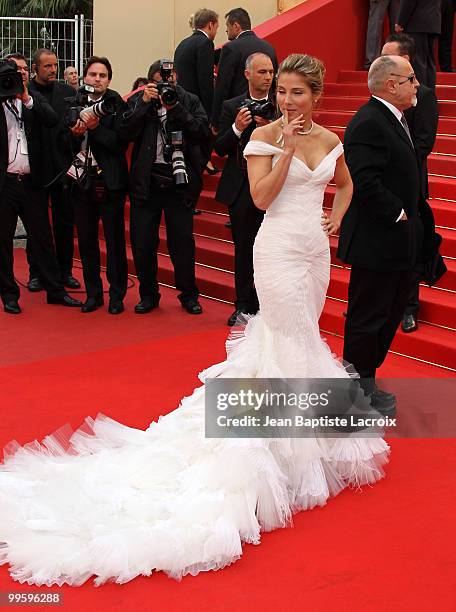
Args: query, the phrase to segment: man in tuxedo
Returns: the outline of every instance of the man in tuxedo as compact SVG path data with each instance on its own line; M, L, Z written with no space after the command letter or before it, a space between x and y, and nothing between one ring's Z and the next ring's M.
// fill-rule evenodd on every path
M375 383L376 370L382 365L392 342L409 297L411 275L420 247L418 237L422 234L425 253L429 250L434 230L432 213L423 195L419 162L403 112L416 103L416 93L419 85L410 63L404 57L382 56L373 62L368 75L368 84L372 97L355 115L346 130L344 144L346 160L354 185L353 199L342 222L337 257L351 265L343 358L352 364L361 377L361 383L373 407L385 414L395 414L395 397L379 389Z
M228 320L228 325L233 326L242 313L256 314L259 306L253 278L253 246L256 235L262 222L264 213L255 207L251 196L243 150L249 140L253 130L257 127L269 123L269 119L259 116L255 116L246 108L240 108L246 98L265 102L269 100L269 95L274 76L274 67L269 56L262 53L255 53L247 58L245 73L249 88L241 95L224 102L221 115L219 132L215 144L215 150L219 156L228 156L216 194L216 199L228 205L235 252L235 285L236 293L235 310Z
M174 57L175 66L180 86L186 90L198 96L208 117L211 115L214 89L214 41L218 28L218 16L216 12L208 9L201 9L194 14L194 26L195 30L192 35L181 41L175 50Z
M456 7L456 0L442 0L442 13L441 32L438 44L438 55L440 70L443 72L454 72L452 65L452 50L454 27L454 22Z
M73 158L71 133L65 125L63 120L67 105L64 98L75 96L73 87L57 82L58 61L54 52L48 49L42 48L35 52L32 66L36 76L30 81L30 91L33 96L34 91L42 95L58 115L59 121L57 125L50 128L41 125L43 146L45 152L43 156L43 182L46 187L46 194L51 203L52 217L52 227L56 252L63 283L67 287L73 289L81 288L79 281L73 277L72 273L74 246L74 220L69 181L66 176L66 172L70 166ZM39 291L42 287L40 270L31 252L32 246L28 241L27 248L27 255L30 271L30 279L28 285L29 291Z
M442 0L401 0L395 28L396 33L405 32L411 36L415 41L416 48L415 67L416 75L419 82L433 89L435 88L436 80L435 47L436 41L438 36L441 32L441 4Z
M426 199L429 198L427 158L432 151L436 138L438 122L438 104L434 90L420 84L417 91L417 105L403 111L410 130L421 170L422 192ZM402 330L407 333L415 331L418 327L417 318L419 307L419 282L423 279L424 267L422 253L418 253L413 275L409 300L402 321ZM382 49L382 55L402 56L414 66L415 48L414 39L403 33L390 35Z
M47 199L43 186L43 146L41 138L41 125L52 127L58 123L58 116L52 108L38 92L30 95L27 85L27 79L23 78L22 93L0 97L0 294L5 310L8 314L20 314L19 297L20 291L14 277L13 242L18 216L22 219L28 236L31 241L33 256L39 267L48 303L72 307L80 306L81 302L70 297L64 289L55 255L48 215ZM13 76L17 71L17 63L11 60L1 60L0 65L0 76Z
M222 105L224 101L243 94L247 88L247 83L245 75L245 63L248 57L254 53L259 52L266 54L270 57L275 72L277 72L278 64L275 50L268 42L258 38L251 28L251 20L246 10L240 8L230 10L225 16L226 20L226 29L229 42L223 46L220 57L212 111L212 128L214 133L218 132Z

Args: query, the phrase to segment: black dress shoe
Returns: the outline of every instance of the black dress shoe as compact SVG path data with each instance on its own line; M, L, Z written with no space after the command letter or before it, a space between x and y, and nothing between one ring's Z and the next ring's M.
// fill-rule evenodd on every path
M181 302L183 308L190 314L197 315L197 314L201 314L203 311L202 307L198 300L189 300Z
M222 171L221 170L220 168L214 167L210 168L210 167L206 165L205 169L208 174L211 175L215 175Z
M394 394L383 391L375 387L373 392L368 395L370 402L370 404L376 411L385 416L394 416L396 413L396 398Z
M155 300L145 299L142 300L136 305L134 310L136 314L145 314L150 312L154 309L158 307L159 303L159 298Z
M199 215L201 215L201 210L195 209L193 209L192 213L194 216Z
M100 307L104 305L104 301L102 297L88 297L84 303L81 307L81 312L83 313L87 313L92 312L96 310Z
M110 300L108 308L108 313L111 314L116 315L120 314L124 312L124 306L122 301L120 300Z
M37 277L30 277L30 278L27 284L27 289L31 292L38 292L43 290L43 287L39 278Z
M231 222L229 221L227 222L223 225L227 228L231 228L232 226Z
M405 333L409 333L417 330L418 328L418 324L416 319L414 315L410 314L405 314L403 317L401 327L402 329Z
M47 304L56 304L61 305L67 307L82 307L82 301L73 298L65 293L64 295L56 297L47 296Z
M243 308L239 308L234 311L231 315L227 321L227 325L230 326L234 326L237 322L239 318L240 317L245 314L251 314L248 310Z
M65 287L73 289L79 289L81 286L80 282L75 278L71 275L64 275L63 278L63 283Z
M6 301L4 304L4 310L6 313L13 314L19 314L22 312L17 300L11 300L13 299Z

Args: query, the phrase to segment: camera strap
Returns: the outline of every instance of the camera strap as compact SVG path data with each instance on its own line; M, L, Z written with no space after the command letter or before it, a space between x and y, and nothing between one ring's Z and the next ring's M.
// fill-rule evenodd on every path
M23 156L28 154L28 146L24 128L24 121L19 110L16 105L15 102L8 99L5 102L5 106L6 108L14 118L18 128L16 132L16 139L17 143L15 159L16 157L18 149L20 145L20 152Z

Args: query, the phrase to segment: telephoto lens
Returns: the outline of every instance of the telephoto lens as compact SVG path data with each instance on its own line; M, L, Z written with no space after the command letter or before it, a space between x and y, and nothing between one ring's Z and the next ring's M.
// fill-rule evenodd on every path
M183 189L188 183L188 177L184 155L182 150L183 142L183 136L182 131L171 132L172 159L171 157L174 180L176 187Z

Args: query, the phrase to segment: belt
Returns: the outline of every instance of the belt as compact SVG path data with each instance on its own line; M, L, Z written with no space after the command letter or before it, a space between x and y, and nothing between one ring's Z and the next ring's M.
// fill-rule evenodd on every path
M31 176L30 174L18 173L12 173L8 172L7 171L6 176L16 181L17 182L22 182L29 181L31 180Z

